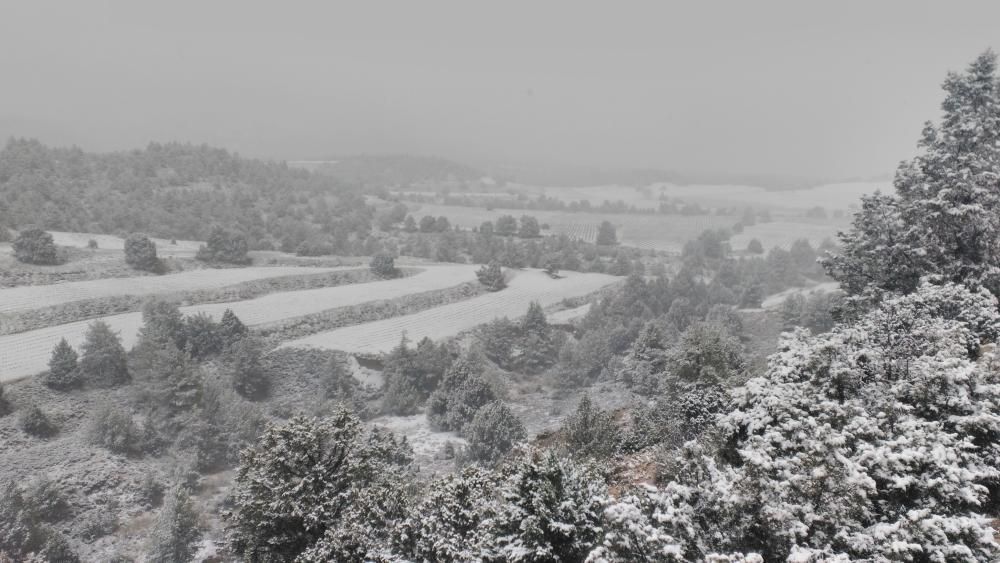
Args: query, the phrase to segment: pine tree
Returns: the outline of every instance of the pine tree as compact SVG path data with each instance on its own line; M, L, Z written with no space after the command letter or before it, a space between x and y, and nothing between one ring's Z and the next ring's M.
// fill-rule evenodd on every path
M224 312L219 323L219 328L222 336L226 342L230 346L240 339L246 336L248 332L247 328L231 309L227 308Z
M29 227L20 231L12 246L15 257L18 261L30 264L49 265L59 264L63 261L60 256L51 234L39 228Z
M617 449L619 442L619 433L615 425L611 414L605 412L593 404L589 396L585 394L580 400L576 410L563 423L561 430L567 450L575 456L603 458L609 456Z
M200 536L198 516L184 487L179 486L174 488L157 517L148 541L149 545L146 558L150 563L171 563L189 560L194 553L194 544Z
M77 367L78 354L63 337L53 350L49 365L49 370L44 379L45 384L53 389L64 390L78 387L82 382Z
M398 271L395 266L393 257L387 254L377 254L371 258L369 266L372 273L381 278L393 278L398 276Z
M518 232L518 237L525 239L535 238L539 237L541 232L538 220L534 217L525 215L520 218L520 226Z
M372 544L387 541L384 536L393 523L381 520L383 516L398 514L400 463L409 463L410 454L401 450L404 446L387 434L365 435L361 421L347 410L338 408L330 417L321 419L298 416L283 424L269 426L254 447L243 450L233 492L233 511L227 515L230 543L235 552L248 560L292 560L302 553L305 561L336 560L363 560Z
M126 238L124 244L124 251L126 263L136 269L152 272L161 272L163 267L161 262L157 256L156 245L149 237L144 234L138 233L133 233Z
M505 277L500 264L494 261L487 265L482 266L476 273L477 279L490 291L498 291L506 288L506 284Z
M526 433L523 424L511 410L503 402L495 401L480 408L476 413L471 422L465 430L469 445L468 452L472 459L487 464L493 464L499 461L517 444L526 439Z
M610 246L618 244L615 227L609 221L602 221L599 227L595 244L602 246Z
M82 353L78 365L81 376L88 384L100 387L111 387L130 382L130 377L128 371L125 351L117 334L113 333L109 325L102 321L95 321L88 328L84 342L81 347Z
M895 180L896 196L876 195L863 199L862 212L856 216L852 231L841 236L842 250L840 254L827 257L823 264L829 274L840 282L843 289L862 303L874 303L886 292L913 292L921 275L932 275L940 280L986 287L996 295L1000 294L1000 192L997 187L1000 168L1000 93L996 73L996 55L988 50L978 57L963 74L950 73L944 83L943 117L939 125L926 124L920 144L923 152L911 161L900 164Z
M247 337L239 340L232 348L230 356L231 360L230 371L233 389L242 396L248 399L257 400L266 396L270 387L270 381L262 363L262 343L256 338Z

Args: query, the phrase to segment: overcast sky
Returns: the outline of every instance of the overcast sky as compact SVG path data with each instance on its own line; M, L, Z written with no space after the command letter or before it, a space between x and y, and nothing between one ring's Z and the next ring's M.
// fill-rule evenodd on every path
M504 161L536 161L584 165L661 167L687 171L770 173L815 176L849 176L885 173L912 152L923 121L938 116L945 71L961 69L986 47L1000 48L1000 2L836 1L629 2L428 0L336 2L177 0L151 2L4 0L0 19L0 133L97 150L141 147L151 140L205 142L249 155L293 159L338 154L399 152Z

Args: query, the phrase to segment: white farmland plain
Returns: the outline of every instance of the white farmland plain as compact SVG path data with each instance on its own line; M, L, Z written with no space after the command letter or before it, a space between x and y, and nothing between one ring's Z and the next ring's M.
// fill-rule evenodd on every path
M55 245L83 248L87 248L90 240L94 240L98 245L98 249L124 251L124 239L113 235L71 232L50 231ZM177 240L176 244L170 240L155 238L150 238L157 246L157 253L160 257L175 256L191 256L195 254L203 243L199 241Z
M510 281L507 289L412 314L319 333L284 343L283 347L311 347L338 350L355 353L374 354L388 351L398 344L404 332L413 343L425 337L437 340L452 336L499 317L523 315L532 301L537 301L544 307L557 303L563 299L588 294L621 279L610 275L590 273L565 272L562 279L552 279L541 271L526 270L520 272Z
M128 295L143 296L175 292L214 289L251 281L271 278L325 273L338 270L358 269L358 266L330 268L296 267L260 267L192 270L167 275L104 279L62 283L49 285L23 286L0 289L0 314L30 310L89 299Z
M307 315L313 313L371 301L394 299L406 295L450 287L474 280L477 267L469 265L425 265L420 273L410 277L359 284L351 284L332 287L275 293L244 301L196 305L180 308L184 314L205 313L218 320L226 309L231 309L246 325L259 325ZM0 381L12 380L46 371L51 349L64 337L72 346L77 347L83 342L86 330L91 321L81 321L10 335L0 336ZM134 345L142 322L140 312L108 316L103 318L120 336L126 349Z

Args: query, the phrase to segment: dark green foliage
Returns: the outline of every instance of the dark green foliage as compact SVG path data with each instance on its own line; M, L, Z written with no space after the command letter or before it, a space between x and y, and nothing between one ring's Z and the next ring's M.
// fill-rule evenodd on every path
M316 550L302 558L306 561L360 561L365 559L365 551L386 540L389 524L400 507L400 462L408 464L411 458L406 446L385 433L366 434L360 421L345 409L339 409L331 416L323 419L296 417L282 425L269 427L254 447L244 449L232 494L233 511L228 514L228 533L232 549L247 561L291 561L307 550Z
M603 221L599 227L596 240L596 244L600 246L609 246L617 244L616 231L614 225L607 221Z
M58 428L41 409L38 405L33 404L22 410L19 420L19 425L24 432L32 436L40 438L48 438L53 436L58 433Z
M66 539L57 531L47 523L62 518L65 514L65 501L60 492L47 487L42 496L38 496L38 483L25 488L18 487L13 481L0 486L0 558L7 557L14 561L54 561L70 563L77 563L79 559L70 547Z
M13 409L9 402L4 395L4 388L1 382L0 385L0 417L5 416L10 413Z
M186 351L195 359L202 359L219 354L224 348L227 342L226 336L217 322L213 320L211 316L203 312L185 317L183 330L184 336L183 340Z
M137 233L132 233L125 239L124 246L124 250L126 263L136 269L150 272L163 273L163 265L157 256L156 244L145 234Z
M604 411L594 405L588 395L584 395L579 402L576 409L563 423L561 430L566 449L573 455L584 457L606 458L614 453L618 448L621 436L611 414Z
M387 383L382 405L383 412L402 415L414 414L437 387L445 372L451 364L451 354L445 346L438 346L428 338L422 339L414 350L409 347L405 336L397 347L383 357L383 374Z
M270 379L261 362L263 345L257 338L247 337L236 342L232 347L230 358L230 367L233 389L243 397L253 400L265 398L270 387Z
M478 410L485 405L497 399L495 391L483 376L487 361L478 350L472 349L456 360L447 371L441 383L428 399L427 414L428 421L432 428L443 430L461 431L473 418Z
M391 255L385 254L378 254L373 256L370 262L369 267L373 274L381 278L389 279L397 277L400 274L394 264L394 259Z
M759 239L754 238L750 240L747 246L747 252L754 254L759 255L764 253L764 247Z
M200 370L186 351L178 349L171 340L143 337L132 350L130 366L132 376L137 385L134 392L138 402L146 405L155 416L157 422L165 422L178 415L189 412L196 402L201 379Z
M433 216L425 216L421 218L419 224L419 228L420 232L425 233L430 233L435 231L435 220Z
M78 354L63 337L53 350L49 363L49 370L44 377L44 382L48 387L59 390L65 390L79 387L82 383L82 379L77 369Z
M510 215L503 215L496 220L495 233L500 236L512 236L518 231L518 224L516 218Z
M407 215L405 219L403 228L406 232L411 233L416 232L418 229L416 222L412 215Z
M538 220L535 217L526 215L521 217L520 222L520 226L518 232L518 237L527 239L528 238L536 238L541 236L540 227Z
M245 235L235 231L226 229L220 226L216 226L212 230L206 242L198 251L196 258L205 262L234 264L241 265L249 264L251 260L247 255L248 249L248 242Z
M101 446L114 453L137 456L158 451L161 442L148 424L140 426L129 412L113 405L106 405L95 413L90 425L88 436L91 443Z
M506 280L500 264L496 262L492 262L482 267L476 272L477 278L489 291L498 291L506 288Z
M142 311L143 326L140 330L140 342L145 339L162 340L172 341L179 349L185 348L185 331L184 320L177 303L155 298L144 303Z
M34 140L11 139L0 151L0 225L35 224L54 230L110 233L145 231L151 236L172 239L208 240L212 224L230 225L245 232L250 248L263 248L288 238L293 252L297 244L324 229L334 233L341 251L350 249L351 238L363 238L370 229L372 210L367 206L357 184L347 184L330 177L288 167L284 162L243 159L227 151L202 145L151 143L142 149L103 154L86 153L76 148L49 148ZM215 189L189 189L196 184L213 185Z
M125 351L117 334L113 333L109 325L102 321L95 321L88 328L84 342L81 347L82 353L78 366L81 375L86 383L98 387L111 387L127 383L130 379L127 367Z
M493 464L499 461L510 452L513 447L526 439L526 434L523 424L513 412L503 402L495 401L479 409L465 430L469 445L468 454L475 461L487 464Z
M680 340L670 353L670 369L672 374L685 384L704 385L714 385L739 382L746 375L747 365L743 353L743 347L739 340L733 337L722 327L705 323L697 323L683 333Z
M226 309L221 318L219 325L219 330L222 337L227 345L231 345L248 334L248 329L234 313L231 309Z
M185 489L178 486L172 491L157 518L149 537L149 545L145 560L151 563L171 563L183 561L188 561L194 552L194 544L200 536L198 516Z
M55 245L51 234L39 228L30 227L20 231L19 236L13 241L13 248L16 259L25 263L43 265L56 265L64 261Z
M265 418L255 404L246 402L233 391L216 380L202 384L196 420L188 426L195 451L195 469L204 473L212 472L235 465L239 459L239 452L258 438L265 425Z

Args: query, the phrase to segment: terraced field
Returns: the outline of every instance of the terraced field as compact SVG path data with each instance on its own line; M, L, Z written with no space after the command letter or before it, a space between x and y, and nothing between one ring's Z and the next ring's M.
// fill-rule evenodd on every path
M828 221L818 220L814 222L777 221L755 225L747 228L742 233L734 235L730 240L731 248L735 251L741 251L746 249L749 242L754 238L758 239L766 250L776 246L780 248L788 249L795 240L802 238L808 239L815 249L826 238L835 239L837 232L849 229L849 218L839 221L830 220Z
M56 245L83 248L87 248L90 240L96 241L100 250L117 250L124 251L124 239L113 235L50 231ZM165 239L151 238L157 247L157 254L161 257L192 257L203 243L198 241L180 240L174 242Z
M180 309L185 314L207 313L218 320L226 309L232 309L247 325L259 325L369 301L393 299L412 294L450 287L474 280L476 267L468 265L428 265L418 274L405 278L316 289L276 293L245 301L196 305ZM81 344L90 321L81 321L0 337L0 381L16 379L45 371L51 350L61 338L66 338L75 348ZM134 345L141 322L141 313L127 313L103 318L119 334L126 349Z
M501 316L515 316L524 313L532 301L537 301L544 307L554 304L565 298L589 294L622 278L602 274L567 272L564 278L554 280L540 271L524 270L511 280L507 289L412 314L319 333L285 343L283 347L316 347L365 354L374 354L388 351L397 344L404 333L414 342L426 337L437 340L452 336Z
M358 267L318 268L294 267L251 267L249 268L210 269L193 270L161 276L148 276L72 282L50 285L24 286L0 289L0 313L24 311L63 304L80 300L127 295L142 296L178 292L214 289L245 282L271 278L325 273L338 270L350 270Z

